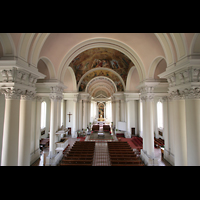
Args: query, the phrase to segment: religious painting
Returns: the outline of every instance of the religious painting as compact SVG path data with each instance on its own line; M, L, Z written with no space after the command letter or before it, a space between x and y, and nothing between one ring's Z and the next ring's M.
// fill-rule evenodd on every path
M122 78L126 85L126 81L128 73L130 69L134 65L130 59L124 54L114 49L108 48L104 48L100 47L102 48L93 48L85 51L80 54L73 59L69 66L72 68L75 74L77 83L78 84L82 76L88 71L95 68L107 68L112 69L119 74Z
M104 118L104 105L105 104L101 103L97 106L99 106L99 118Z

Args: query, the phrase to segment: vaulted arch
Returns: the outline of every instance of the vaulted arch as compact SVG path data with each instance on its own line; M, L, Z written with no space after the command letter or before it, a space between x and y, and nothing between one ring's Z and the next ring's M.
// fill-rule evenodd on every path
M173 49L170 43L170 41L166 34L162 33L155 33L155 34L159 41L162 46L163 49L166 57L167 66L170 66L174 64L175 62L175 55L173 53Z
M150 79L154 79L154 74L157 66L159 62L163 59L166 59L164 57L160 56L158 57L156 57L152 62L149 68L148 74L148 78Z
M194 55L199 56L200 54L200 33L195 33L195 34L192 40L189 51L190 53L190 55L193 55L196 56Z
M16 49L14 44L12 38L9 33L0 33L0 41L2 45L3 51L3 56L16 56Z
M43 60L47 67L49 71L50 77L50 79L55 79L56 78L55 69L53 65L53 64L49 58L45 57L42 57L38 60L42 59L40 60Z
M119 90L121 87L122 91L125 91L125 84L123 80L119 74L113 70L108 68L103 68L103 67L101 68L95 68L90 70L83 75L78 83L78 87L79 89L81 85L84 81L89 75L89 79L91 80L96 76L94 75L98 74L97 77L103 75L103 77L107 78L106 75L108 73L110 73L110 80L112 76L113 81L112 79L113 83L115 81L120 82L120 84L119 82L120 86ZM87 84L88 83L84 83L86 87ZM115 83L115 85L117 84L119 83ZM118 88L118 85L117 86Z
M96 77L91 80L90 81L87 85L85 91L91 95L92 96L94 96L98 91L102 91L106 92L108 96L110 96L114 93L117 92L117 88L114 82L109 78L102 76L98 76L100 77Z
M50 33L25 33L21 35L20 41L18 47L18 57L19 57L25 61L28 62L28 55L30 59L29 61L31 65L36 67L39 60L39 55L44 43L49 35Z
M35 33L23 33L20 38L20 39L18 47L18 57L24 60L25 61L27 61L28 57L29 50L32 42L32 40L35 35Z
M141 81L146 78L146 73L144 67L144 66L140 58L133 49L130 48L130 47L123 43L119 41L113 39L107 38L93 38L91 39L90 39L80 43L72 48L64 57L59 67L57 79L58 78L59 80L63 78L62 77L65 71L66 67L68 67L72 60L81 53L89 49L99 47L106 47L114 49L119 51L125 54L134 64L138 71L139 76Z
M188 53L186 46L186 42L184 37L183 34L179 33L170 33L171 36L175 45L176 50L177 54L177 56L178 58L176 59L180 60L189 54Z

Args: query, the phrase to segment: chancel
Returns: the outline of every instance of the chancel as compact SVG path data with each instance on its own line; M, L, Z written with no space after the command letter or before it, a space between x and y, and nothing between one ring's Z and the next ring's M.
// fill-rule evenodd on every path
M59 166L145 166L156 165L191 166L200 165L200 128L199 124L200 118L200 33L195 33L0 33L0 161L1 166L28 166L32 165Z

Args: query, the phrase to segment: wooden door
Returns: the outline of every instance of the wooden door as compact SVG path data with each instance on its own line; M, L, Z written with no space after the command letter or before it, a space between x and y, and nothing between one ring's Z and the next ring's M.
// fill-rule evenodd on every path
M131 133L132 131L132 136L135 136L135 128L133 126L131 129L132 130Z
M68 134L69 135L71 135L71 127L68 127L68 131L69 129Z

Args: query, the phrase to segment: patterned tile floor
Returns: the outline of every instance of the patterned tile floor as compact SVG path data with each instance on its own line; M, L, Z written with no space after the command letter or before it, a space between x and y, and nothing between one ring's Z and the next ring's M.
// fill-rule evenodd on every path
M109 155L107 142L96 142L95 145L95 149L94 153L93 164L92 166L110 166L110 160Z

